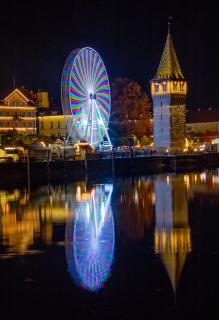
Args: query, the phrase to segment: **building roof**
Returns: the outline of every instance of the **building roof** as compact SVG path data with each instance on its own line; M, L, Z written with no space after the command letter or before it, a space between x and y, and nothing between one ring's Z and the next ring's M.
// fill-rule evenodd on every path
M157 72L154 78L157 79L175 79L177 80L184 79L178 60L175 49L173 43L172 37L170 32L170 28L168 28L168 33L166 42L162 56L160 62Z
M215 122L219 122L219 109L213 109L209 108L207 109L200 109L192 111L188 111L186 115L186 123L202 123Z
M26 89L24 86L23 86L12 89L8 89L4 90L1 89L0 94L1 95L0 98L1 103L4 104L7 99L15 92L16 92L22 96L28 103L34 105L36 102L36 93L35 93L31 90Z

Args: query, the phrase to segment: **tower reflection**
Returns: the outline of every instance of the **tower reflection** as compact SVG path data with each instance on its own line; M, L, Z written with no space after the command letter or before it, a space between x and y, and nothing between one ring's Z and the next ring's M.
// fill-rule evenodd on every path
M183 176L178 176L158 176L155 180L154 184L155 196L155 213L156 217L155 230L155 252L161 255L162 261L166 269L174 291L175 293L187 255L191 250L191 240L190 229L188 221L188 207L186 189Z
M113 186L109 184L98 185L89 192L81 192L80 187L77 191L76 201L73 203L75 214L74 218L68 220L66 226L66 253L68 268L71 276L77 285L93 292L100 290L104 285L110 275L114 254L114 220L110 202L113 189Z

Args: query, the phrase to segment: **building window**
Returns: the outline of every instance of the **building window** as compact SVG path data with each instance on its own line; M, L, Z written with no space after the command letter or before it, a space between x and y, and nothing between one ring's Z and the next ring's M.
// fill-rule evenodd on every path
M53 129L53 122L51 120L50 125L50 129Z
M32 122L29 122L29 127L32 127Z
M44 124L45 123L41 122L41 127L42 131L44 128Z
M6 116L9 116L9 112L6 112Z
M162 119L162 113L161 115L161 121Z
M163 87L163 91L166 92L167 90L167 83L163 83L162 85Z
M1 112L0 110L0 116L4 115L3 114L2 110Z
M26 122L23 122L23 127L26 127Z
M8 122L6 122L6 126L9 127L10 123Z
M154 87L155 92L159 92L159 84L155 84Z
M161 108L162 106L162 100L161 102Z
M180 85L180 91L184 91L184 82L181 82Z
M0 122L0 126L1 128L3 123L1 122Z
M28 112L28 116L31 117L32 116L32 112Z
M60 129L60 121L58 121L57 128Z

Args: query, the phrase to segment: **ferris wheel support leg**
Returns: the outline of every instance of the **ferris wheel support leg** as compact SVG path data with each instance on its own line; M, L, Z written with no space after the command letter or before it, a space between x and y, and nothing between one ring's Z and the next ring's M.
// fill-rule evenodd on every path
M68 143L68 141L72 132L73 126L74 128L74 123L72 123L68 136L67 135L66 143Z
M108 133L104 124L104 121L103 124L104 131L106 135L107 139L111 146L112 146ZM98 114L101 120L103 121L102 117L99 110L96 102L95 101L95 106Z
M94 114L94 107L95 103L92 102L92 99L91 102L91 144L93 144L93 128Z

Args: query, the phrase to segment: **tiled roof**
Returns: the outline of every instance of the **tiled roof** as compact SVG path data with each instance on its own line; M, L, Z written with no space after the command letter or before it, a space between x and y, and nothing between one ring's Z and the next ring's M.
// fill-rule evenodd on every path
M157 79L184 79L178 60L170 32L168 32L166 43L164 49L159 66L156 74L154 78Z

